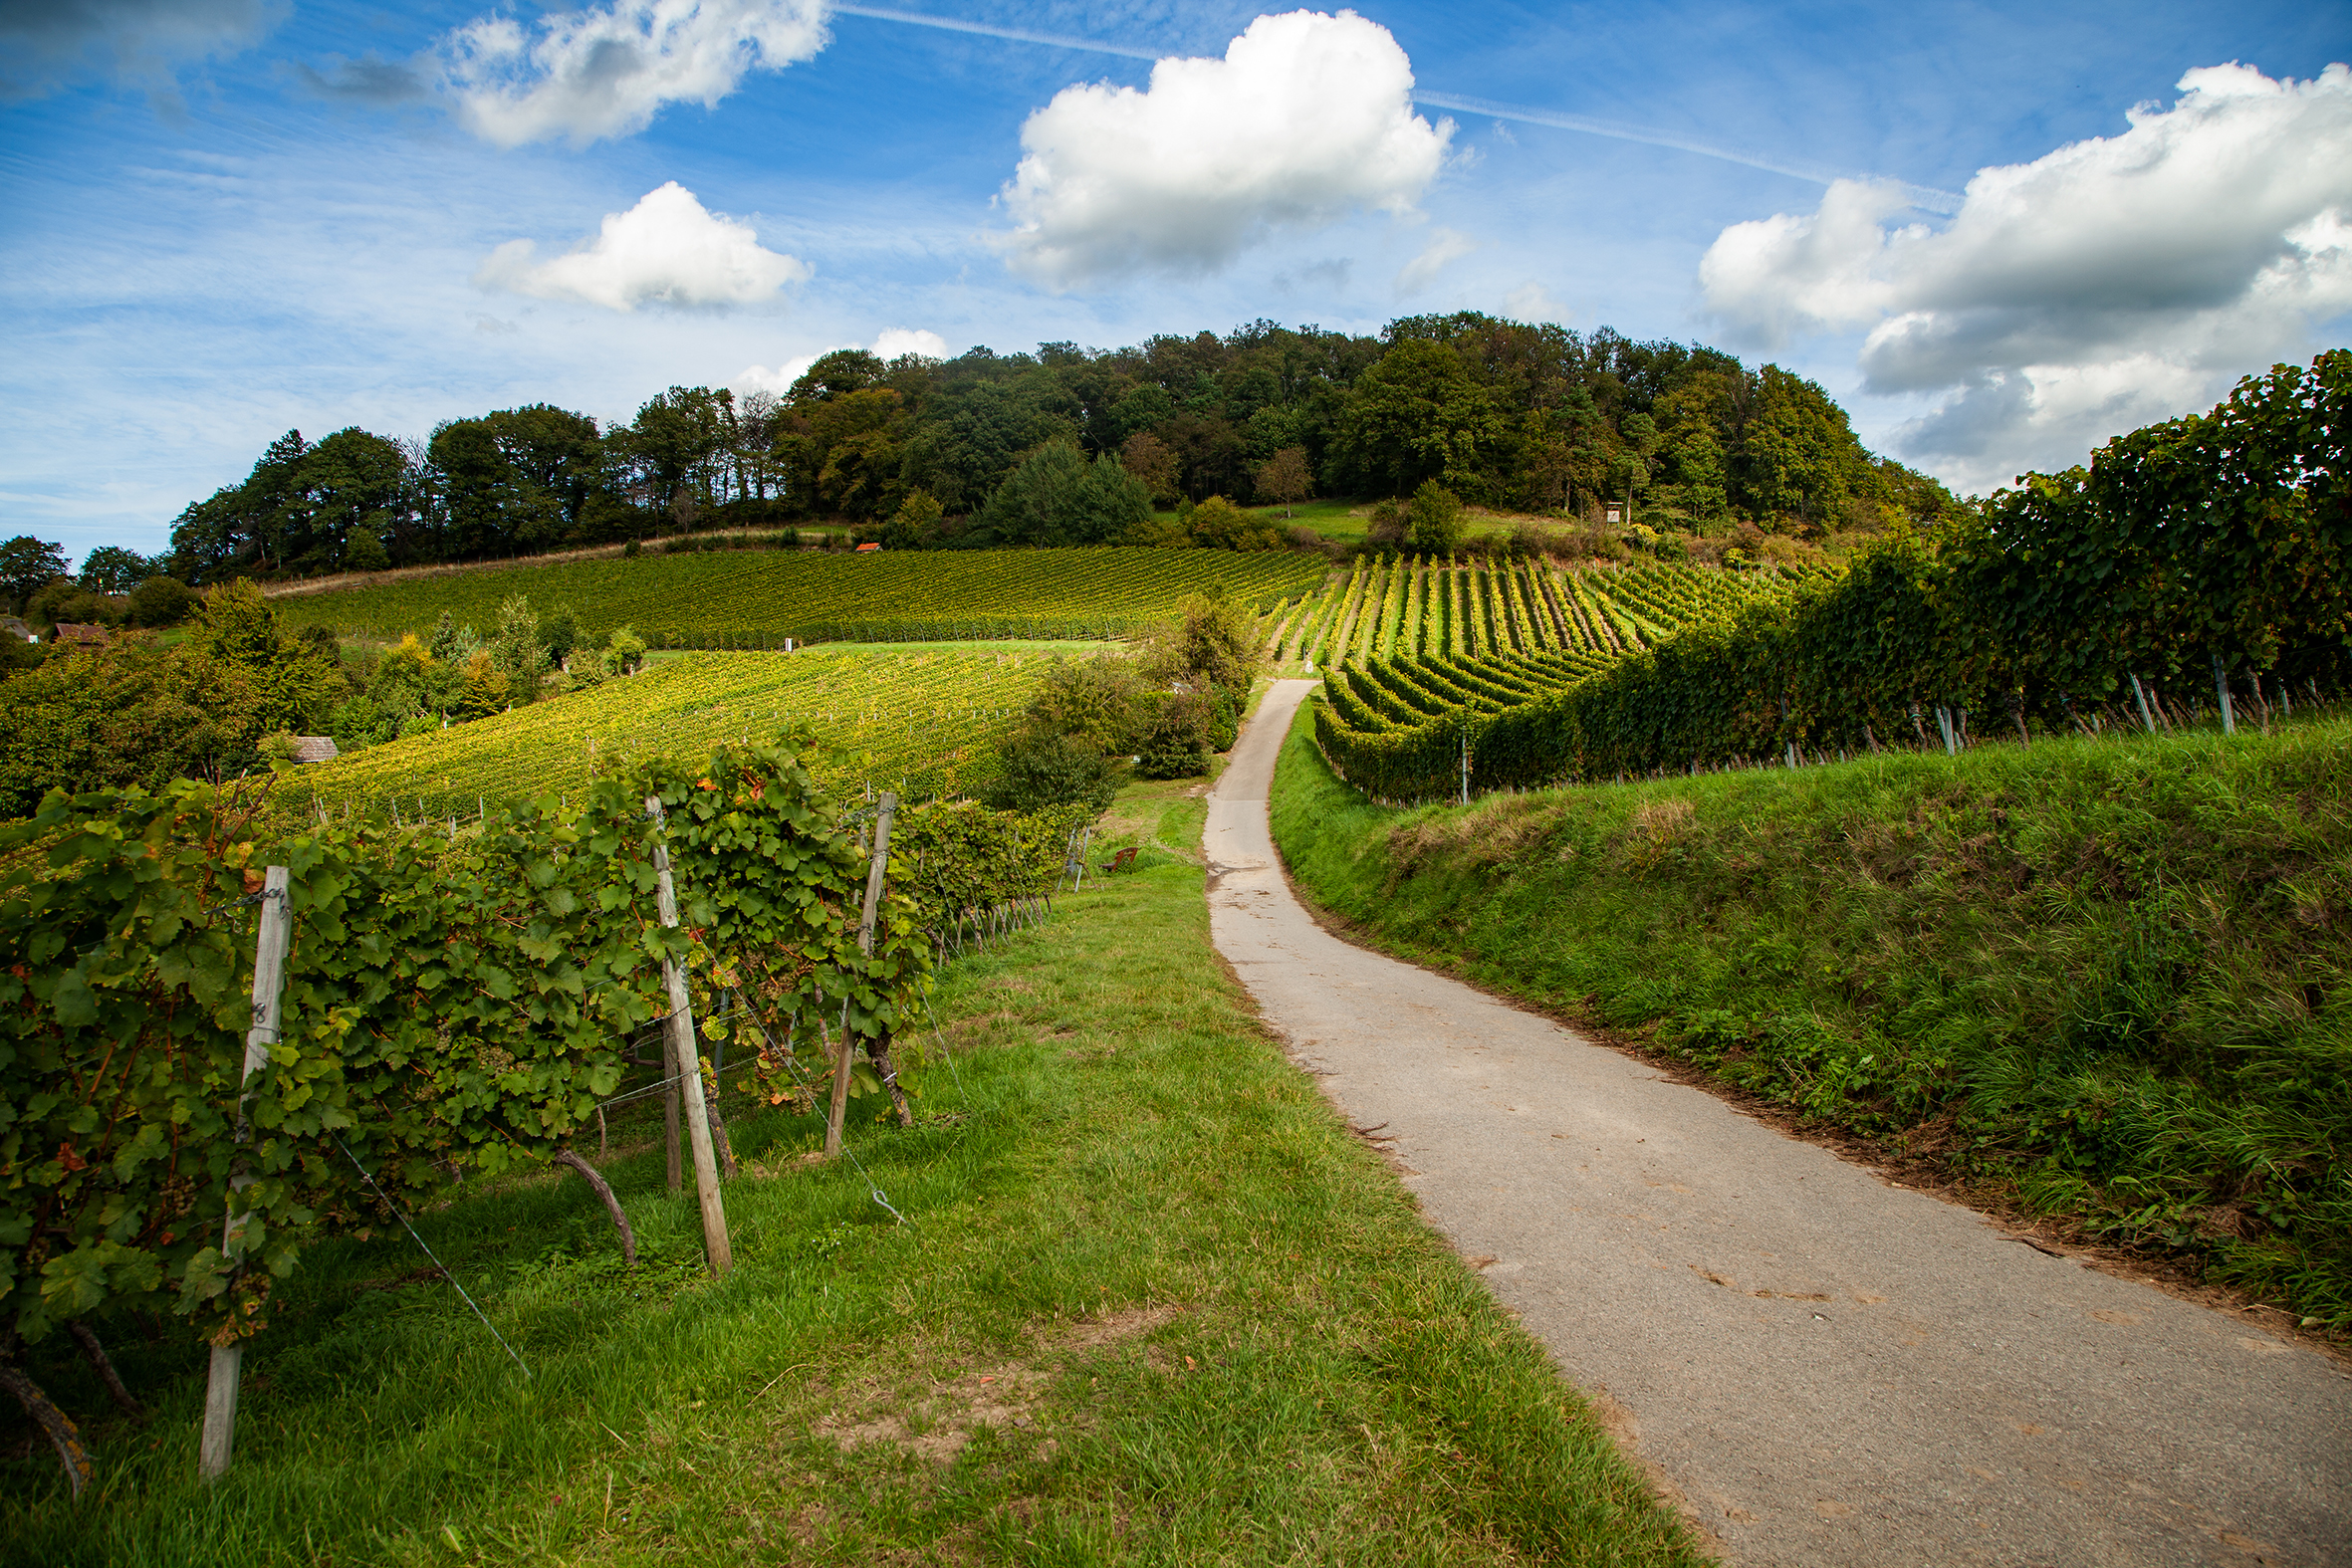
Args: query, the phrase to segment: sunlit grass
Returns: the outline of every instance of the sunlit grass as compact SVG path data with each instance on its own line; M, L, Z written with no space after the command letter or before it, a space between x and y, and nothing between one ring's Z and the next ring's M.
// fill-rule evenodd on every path
M234 1472L211 1490L193 1478L202 1347L114 1330L125 1374L158 1411L145 1425L100 1417L104 1399L61 1338L37 1348L34 1369L93 1429L101 1480L73 1504L45 1448L5 1463L0 1558L40 1564L596 1562L1690 1562L1678 1532L1533 1344L1420 1221L1404 1193L1252 1020L1210 950L1196 852L1205 806L1192 784L1138 786L1124 795L1089 858L1143 841L1138 872L1090 879L1046 925L949 969L937 1001L956 1071L939 1055L912 1074L922 1119L911 1133L879 1125L857 1101L849 1141L904 1224L894 1223L856 1170L803 1165L822 1133L814 1118L764 1110L732 1124L747 1173L726 1189L738 1270L722 1284L703 1278L693 1198L664 1193L653 1101L615 1123L610 1171L644 1245L638 1268L622 1270L607 1222L576 1178L489 1190L422 1219L423 1232L531 1366L526 1380L398 1235L310 1250L251 1355Z

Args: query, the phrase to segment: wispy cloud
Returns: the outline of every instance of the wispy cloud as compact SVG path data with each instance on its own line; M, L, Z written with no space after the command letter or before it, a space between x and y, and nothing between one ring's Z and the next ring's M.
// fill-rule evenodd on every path
M288 0L9 0L0 6L0 99L38 97L86 75L99 74L151 85L167 83L173 70L185 63L235 53L256 42L288 14Z
M1399 296L1410 296L1426 288L1448 264L1478 249L1477 244L1467 236L1452 229L1439 228L1434 230L1422 250L1400 270L1395 280L1395 289Z

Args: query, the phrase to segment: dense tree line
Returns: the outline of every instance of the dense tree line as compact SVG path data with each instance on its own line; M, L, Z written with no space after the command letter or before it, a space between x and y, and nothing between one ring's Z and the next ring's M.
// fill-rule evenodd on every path
M673 386L617 425L542 403L449 421L420 443L348 428L314 442L293 431L272 444L246 480L189 506L175 522L167 560L110 560L106 592L126 589L114 578L161 569L197 585L236 575L301 575L544 551L701 528L822 519L876 525L914 510L895 543L1056 544L1123 538L1153 509L1223 497L1244 505L1289 504L1309 493L1403 498L1432 480L1473 505L1561 515L1630 496L1663 517L1697 527L1739 518L1783 531L1877 529L1898 515L1928 520L1955 505L1936 482L1868 454L1820 387L1769 364L1754 370L1717 349L1462 314L1400 319L1374 337L1258 322L1227 335L1159 336L1135 347L1091 351L1063 341L1009 355L978 347L946 361L842 349L820 358L782 397Z

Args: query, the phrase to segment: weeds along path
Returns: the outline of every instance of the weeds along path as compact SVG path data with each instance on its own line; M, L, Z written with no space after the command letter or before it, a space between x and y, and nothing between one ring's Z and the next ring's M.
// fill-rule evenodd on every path
M2336 1363L2237 1319L2021 1245L1981 1215L1890 1184L1818 1147L1787 1138L1706 1093L1458 983L1338 941L1293 898L1272 846L1267 805L1277 757L1311 682L1281 681L1262 705L1211 799L1206 839L1212 936L1292 1051L1352 1123L1392 1150L1429 1220L1475 1262L1575 1382L1621 1414L1620 1437L1673 1485L1734 1565L2352 1564L2352 1381Z

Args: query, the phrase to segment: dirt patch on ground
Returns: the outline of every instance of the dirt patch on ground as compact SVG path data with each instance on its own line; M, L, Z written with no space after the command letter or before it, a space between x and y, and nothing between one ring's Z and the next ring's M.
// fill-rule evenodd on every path
M1058 1352L1095 1350L1142 1335L1182 1315L1187 1309L1182 1303L1127 1308L1042 1335L1030 1358L973 1369L934 1384L909 1398L870 1383L848 1391L842 1407L817 1421L811 1430L847 1450L885 1444L938 1465L951 1464L982 1429L1041 1432L1039 1406L1061 1374ZM1039 1447L1042 1454L1052 1454L1057 1440L1047 1436Z

